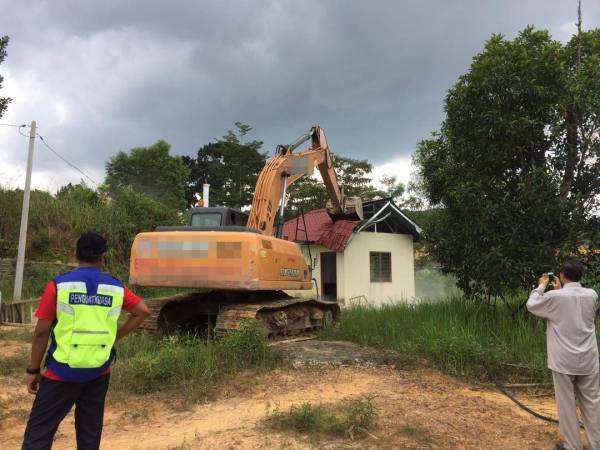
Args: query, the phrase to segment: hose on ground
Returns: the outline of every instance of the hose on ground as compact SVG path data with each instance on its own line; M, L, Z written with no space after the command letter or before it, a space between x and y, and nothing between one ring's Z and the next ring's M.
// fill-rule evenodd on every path
M494 383L500 392L506 396L513 402L522 409L535 417L540 419L551 423L558 424L560 421L552 417L546 416L537 412L525 405L521 402L508 390L504 384L499 381L493 369L487 365L484 365L485 370L490 378ZM584 428L583 424L580 421L579 424L580 428Z

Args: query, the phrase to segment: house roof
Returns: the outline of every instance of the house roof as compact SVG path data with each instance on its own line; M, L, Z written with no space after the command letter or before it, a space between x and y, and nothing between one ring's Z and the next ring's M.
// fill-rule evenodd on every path
M331 250L338 252L344 251L354 232L378 230L393 233L411 234L418 238L421 232L420 228L400 211L390 198L363 202L364 220L338 220L334 222L325 208L314 210L303 215L285 222L283 228L283 239L299 242L309 242L322 245Z
M378 231L413 235L418 240L423 230L402 212L391 198L384 198L363 203L364 221L357 227L356 231L359 232L365 230L374 230Z
M345 248L355 228L362 221L339 220L334 223L325 208L309 211L302 216L286 221L283 227L283 237L288 240L300 242L310 242L319 244L334 251L343 251Z

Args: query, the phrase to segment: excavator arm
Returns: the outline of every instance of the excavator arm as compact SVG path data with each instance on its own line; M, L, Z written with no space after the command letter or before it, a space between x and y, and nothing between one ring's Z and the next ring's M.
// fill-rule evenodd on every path
M310 131L288 146L278 146L275 156L265 165L258 178L247 226L258 230L265 235L272 235L280 204L282 216L287 188L303 176L312 174L316 165L319 170L331 201L330 212L334 215L355 213L362 219L362 211L359 198L345 199L338 183L336 174L333 167L333 159L323 129L318 126L313 126ZM294 153L296 149L309 140L311 144L308 149Z

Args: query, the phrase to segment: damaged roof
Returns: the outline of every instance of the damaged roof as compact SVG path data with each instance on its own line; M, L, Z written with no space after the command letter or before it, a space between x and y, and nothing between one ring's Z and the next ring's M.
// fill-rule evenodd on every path
M339 220L334 223L325 208L309 211L303 215L285 222L283 228L283 238L291 241L316 243L334 251L343 251L345 248L351 235L355 228L362 221Z
M417 240L422 230L399 210L390 198L363 202L364 220L338 220L334 222L325 208L314 210L284 223L282 237L288 240L305 243L313 243L321 245L333 251L340 252L344 251L353 233L363 231L376 231L401 234L412 234Z

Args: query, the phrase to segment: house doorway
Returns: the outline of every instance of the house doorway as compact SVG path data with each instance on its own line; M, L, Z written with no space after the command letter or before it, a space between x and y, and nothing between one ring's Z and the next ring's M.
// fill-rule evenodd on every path
M321 295L324 300L337 301L337 287L336 264L336 252L322 252L320 255L320 262L321 268L320 272L321 276Z

